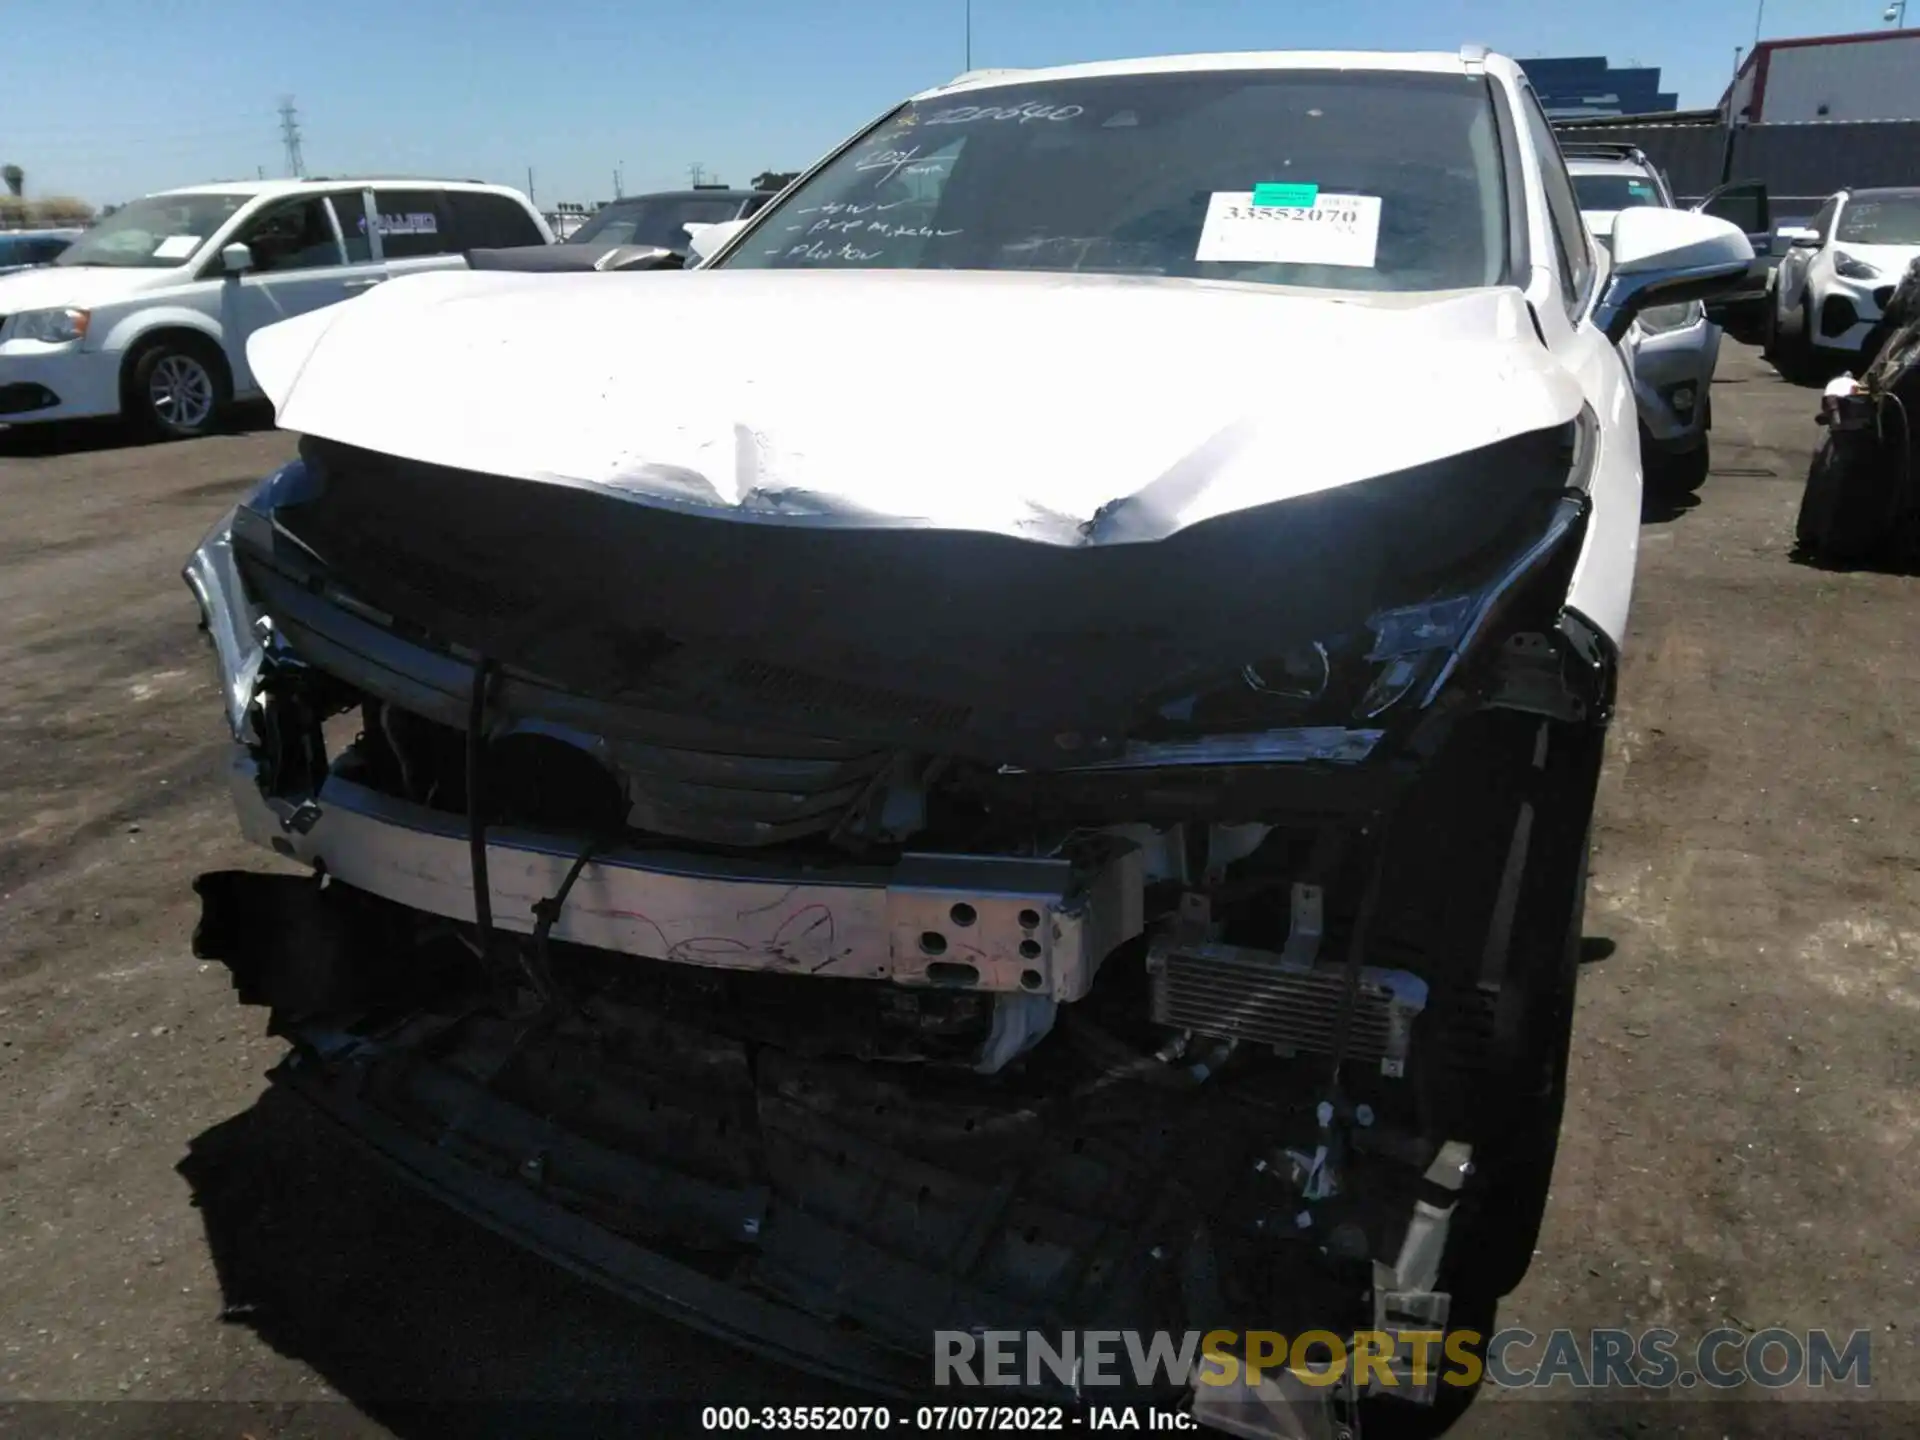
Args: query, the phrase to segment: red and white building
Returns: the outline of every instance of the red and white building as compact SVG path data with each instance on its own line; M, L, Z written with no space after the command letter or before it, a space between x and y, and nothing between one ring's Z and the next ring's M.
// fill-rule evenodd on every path
M1920 119L1920 28L1761 41L1744 60L1731 87L1731 114L1736 123L1759 124Z

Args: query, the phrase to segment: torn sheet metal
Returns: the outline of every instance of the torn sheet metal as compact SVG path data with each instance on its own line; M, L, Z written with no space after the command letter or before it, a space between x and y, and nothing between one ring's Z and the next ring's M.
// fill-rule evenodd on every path
M286 428L406 459L563 486L600 489L649 505L786 525L970 530L1076 547L1157 540L1211 518L1405 469L1569 421L1581 407L1580 387L1539 344L1516 289L1413 295L1312 292L1188 279L930 272L795 273L720 270L615 277L445 272L396 279L361 299L267 327L248 343L249 360ZM635 364L634 335L650 335L658 365Z

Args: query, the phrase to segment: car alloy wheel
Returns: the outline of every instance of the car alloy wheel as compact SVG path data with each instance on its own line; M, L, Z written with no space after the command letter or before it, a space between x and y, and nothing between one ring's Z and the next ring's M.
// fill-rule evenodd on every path
M202 362L193 356L179 352L168 352L154 364L148 378L148 400L156 419L163 428L176 432L194 432L206 426L215 408L216 388L214 378Z

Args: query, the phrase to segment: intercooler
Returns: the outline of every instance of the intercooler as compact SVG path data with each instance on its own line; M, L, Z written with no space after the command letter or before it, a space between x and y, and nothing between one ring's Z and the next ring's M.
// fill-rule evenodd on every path
M1332 1053L1348 976L1338 964L1297 960L1272 951L1223 944L1162 939L1149 953L1153 1020L1159 1024L1204 1035L1267 1046L1284 1055ZM1381 1075L1403 1076L1414 1021L1427 1005L1427 983L1407 971L1362 967L1345 1052L1354 1061L1379 1067Z

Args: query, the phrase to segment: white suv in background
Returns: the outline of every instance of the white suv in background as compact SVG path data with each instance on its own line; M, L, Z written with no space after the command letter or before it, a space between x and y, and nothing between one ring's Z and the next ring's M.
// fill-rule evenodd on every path
M267 325L350 298L394 275L463 265L466 249L551 243L551 231L523 195L509 188L455 181L325 179L213 184L157 194L129 203L97 223L48 266L0 277L0 425L122 415L158 434L189 437L215 428L229 403L260 393L245 353L248 337Z
M1860 353L1908 266L1920 255L1920 187L1843 190L1830 197L1805 228L1781 230L1790 247L1775 270L1768 298L1766 329L1768 354L1787 368L1811 369L1824 357L1836 363Z
M1710 386L1723 333L1698 300L1642 310L1620 348L1631 373L1639 415L1643 465L1648 478L1692 488L1705 480L1709 464L1708 434L1711 424ZM1600 244L1610 248L1614 225L1621 211L1647 206L1675 208L1665 177L1637 148L1626 145L1562 141L1562 148L1586 226Z

